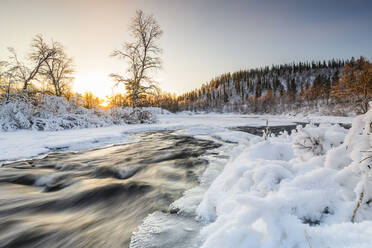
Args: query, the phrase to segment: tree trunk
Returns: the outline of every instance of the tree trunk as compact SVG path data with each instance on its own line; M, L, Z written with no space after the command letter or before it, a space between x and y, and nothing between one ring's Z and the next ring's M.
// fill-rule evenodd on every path
M137 91L135 89L133 96L133 100L132 105L133 111L136 107L136 101L137 95Z
M368 106L369 104L368 100L368 96L367 83L365 83L364 86L364 108L365 114L368 110Z
M30 81L27 80L24 82L23 91L26 91L28 87L28 82Z

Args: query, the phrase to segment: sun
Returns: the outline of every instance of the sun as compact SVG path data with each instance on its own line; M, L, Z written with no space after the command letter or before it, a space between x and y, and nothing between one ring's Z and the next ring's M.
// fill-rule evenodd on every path
M107 107L109 104L110 103L105 101L101 103L100 106L105 107Z
M101 98L101 100L102 100L99 105L104 108L107 108L108 107L110 103L109 99L106 98L108 97Z

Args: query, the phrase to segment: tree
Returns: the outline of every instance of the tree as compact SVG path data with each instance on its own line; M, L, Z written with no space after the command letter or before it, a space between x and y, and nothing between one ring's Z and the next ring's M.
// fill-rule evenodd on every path
M54 49L50 49L43 41L42 35L36 35L32 41L31 47L31 51L28 57L31 63L30 67L26 66L24 62L23 62L18 58L17 54L13 48L8 49L11 54L10 58L10 62L12 66L11 70L16 81L22 83L22 87L23 91L27 91L28 88L32 80L34 80L44 62L51 58L56 52Z
M96 96L90 91L86 91L83 96L82 98L83 102L83 106L86 108L90 109L95 108L100 105L103 101L103 100Z
M368 110L368 103L372 98L372 66L370 62L363 57L361 57L356 61L352 59L350 62L346 63L342 74L338 82L333 86L332 91L332 96L341 101L348 99L352 101L359 108L362 113L366 113Z
M120 93L116 93L118 94L113 95L110 97L109 98L109 105L112 107L118 107L131 106L128 103L128 99L126 95Z
M68 92L71 88L71 84L74 78L72 75L75 72L72 58L68 57L68 56L64 50L64 48L61 44L57 42L53 42L49 49L55 51L55 52L49 59L45 60L40 69L40 74L46 78L53 89L56 96L61 96ZM49 46L41 39L39 42L47 47Z
M7 100L9 100L12 83L11 76L11 74L8 67L10 65L5 61L0 61L0 99L4 98Z
M142 10L138 10L129 27L131 35L134 40L133 42L126 42L120 50L114 50L111 56L126 60L127 60L129 65L126 72L127 72L128 76L122 76L118 74L109 74L117 84L124 83L128 95L132 101L132 107L136 108L138 102L144 94L152 93L157 87L150 73L161 68L161 60L159 56L161 52L158 41L162 34L163 33L159 25L152 15L146 15Z
M17 91L16 82L14 78L14 73L13 69L10 64L6 61L0 61L0 99L5 99L7 103L9 101L11 96L15 94Z
M263 111L266 112L273 112L273 111L275 108L275 97L271 88L270 88L268 89L267 89L265 94L261 97L262 99L262 103Z

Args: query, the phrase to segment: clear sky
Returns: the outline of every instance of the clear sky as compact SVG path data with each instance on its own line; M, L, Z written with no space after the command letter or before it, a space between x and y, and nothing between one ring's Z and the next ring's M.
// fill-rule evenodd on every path
M153 14L165 32L160 42L163 52L164 69L156 75L162 89L179 94L198 87L203 83L222 73L280 63L318 59L343 58L363 56L372 59L372 0L314 0L310 1L292 0L224 0L99 0L0 0L0 60L8 58L6 47L12 46L20 53L26 52L34 35L40 32L46 38L61 42L66 48L69 55L74 57L77 72L74 87L79 92L90 90L102 97L111 93L112 82L108 75L113 72L117 73L125 70L125 62L109 57L112 50L120 47L121 43L129 40L127 29L130 20L137 8Z

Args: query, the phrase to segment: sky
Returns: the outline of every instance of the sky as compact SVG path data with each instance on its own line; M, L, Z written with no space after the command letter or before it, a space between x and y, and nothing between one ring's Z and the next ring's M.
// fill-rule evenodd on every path
M16 0L0 0L0 61L8 57L7 47L13 47L21 54L26 54L29 49L32 37L37 34L42 34L47 39L61 42L65 47L68 54L73 57L76 68L74 89L80 93L89 90L102 98L112 93L113 81L107 76L111 73L124 73L127 66L126 62L109 56L114 49L120 48L121 44L131 39L128 32L128 26L137 9L141 9L146 13L153 14L164 32L159 42L162 49L163 69L154 75L163 91L180 94L199 87L213 78L223 73L275 64L336 58L346 58L364 56L372 60L372 0L314 0L310 1L300 0L183 0Z

